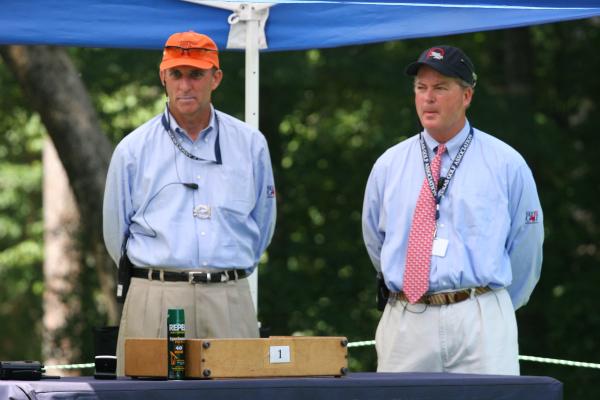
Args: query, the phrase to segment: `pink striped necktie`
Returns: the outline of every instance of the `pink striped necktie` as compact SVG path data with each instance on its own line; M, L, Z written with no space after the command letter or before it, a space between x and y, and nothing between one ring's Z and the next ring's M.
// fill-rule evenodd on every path
M421 189L414 213L408 241L408 246L405 269L403 279L403 291L410 303L415 303L427 292L429 285L429 275L433 242L436 224L435 216L436 210L436 202L428 184L427 178L425 178ZM437 153L431 164L431 169L436 189L440 173L441 156L445 152L446 148L444 144L440 144L437 149Z

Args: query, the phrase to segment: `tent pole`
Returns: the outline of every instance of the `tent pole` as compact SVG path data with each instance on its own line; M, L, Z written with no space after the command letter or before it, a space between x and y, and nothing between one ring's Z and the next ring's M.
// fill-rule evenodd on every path
M258 35L259 31L259 20L250 18L246 23L247 30L246 35L245 64L245 121L253 127L258 129L259 123L259 118L258 114L259 108L259 39ZM258 269L248 279L255 310L258 311L257 303L258 287Z

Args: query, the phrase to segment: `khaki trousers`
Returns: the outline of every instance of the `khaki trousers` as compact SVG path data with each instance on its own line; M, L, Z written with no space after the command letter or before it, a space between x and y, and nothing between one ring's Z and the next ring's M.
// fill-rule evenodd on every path
M404 301L398 301L393 305L387 304L378 326L376 336L376 347L378 358L378 372L445 372L514 375L519 375L518 346L518 334L514 309L508 293L505 289L496 290L450 305L434 306L422 304L410 304Z
M136 278L132 278L130 286L123 309L120 325L117 346L117 375L124 376L124 338L166 338L168 309L173 308L180 308L185 311L186 338L255 338L259 336L256 314L251 297L248 281L244 279L222 283L192 284L185 282L165 282Z

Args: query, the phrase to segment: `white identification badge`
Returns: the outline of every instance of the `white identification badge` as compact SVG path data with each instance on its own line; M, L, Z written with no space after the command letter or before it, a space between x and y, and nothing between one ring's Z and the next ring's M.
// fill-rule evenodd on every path
M438 238L436 237L433 242L432 253L433 256L445 257L447 249L449 243L448 239Z

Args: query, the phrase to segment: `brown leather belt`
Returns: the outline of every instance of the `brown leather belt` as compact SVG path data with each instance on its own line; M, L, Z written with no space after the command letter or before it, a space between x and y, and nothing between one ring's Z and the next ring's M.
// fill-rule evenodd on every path
M437 293L431 294L426 294L419 299L416 303L431 305L446 305L461 302L468 299L472 296L477 296L492 291L492 289L486 286L487 287L479 287L450 292ZM403 292L391 292L388 301L393 304L396 301L403 301L408 302L407 298Z
M151 272L149 268L142 268L134 267L132 276L138 278L145 278L150 280L179 281L187 281L190 283L219 283L241 279L247 276L246 271L242 269L237 269L212 272L196 272L192 271L182 272L178 272L159 270L153 269Z

